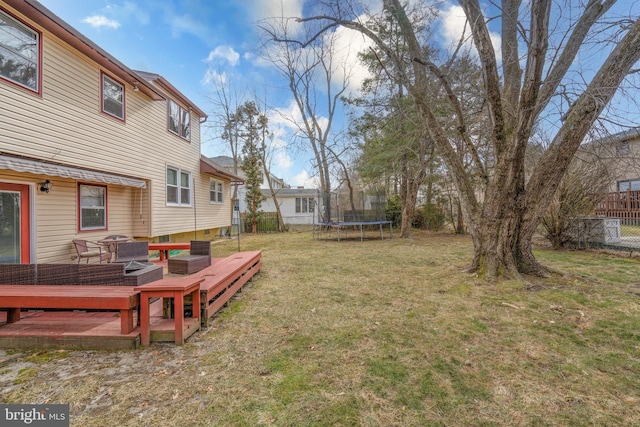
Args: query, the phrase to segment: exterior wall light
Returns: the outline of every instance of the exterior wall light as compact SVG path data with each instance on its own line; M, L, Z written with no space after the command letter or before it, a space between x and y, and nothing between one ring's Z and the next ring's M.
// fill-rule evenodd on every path
M52 184L48 179L41 183L40 184L40 191L45 193L49 193L50 190L53 184Z

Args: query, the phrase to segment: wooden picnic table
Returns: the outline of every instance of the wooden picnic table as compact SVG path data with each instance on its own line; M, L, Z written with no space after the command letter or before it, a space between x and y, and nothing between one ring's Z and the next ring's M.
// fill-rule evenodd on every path
M168 259L170 255L170 250L190 250L190 242L167 242L165 243L149 243L149 250L158 250L160 254L160 261L163 261L165 257Z

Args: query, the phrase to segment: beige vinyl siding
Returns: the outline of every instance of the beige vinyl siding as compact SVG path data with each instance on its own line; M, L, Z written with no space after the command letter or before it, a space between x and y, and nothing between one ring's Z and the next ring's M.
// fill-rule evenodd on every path
M106 74L125 86L125 121L118 120L101 112L101 69L95 62L81 55L47 32L43 30L42 97L0 81L0 151L8 153L49 160L68 165L137 177L147 182L146 190L109 185L109 230L142 238L193 231L195 217L199 230L230 226L230 200L220 205L209 204L209 176L199 174L200 154L200 118L192 113L190 142L167 131L167 101L152 101L115 76ZM45 212L51 200L60 211L46 220L47 228L41 227L38 220L38 239L44 239L45 243L38 243L38 254L48 260L61 258L59 242L63 240L69 242L76 233L75 181L54 179L54 188L48 198L36 197L37 212ZM166 170L167 164L192 173L192 207L166 206ZM26 174L24 178L31 182L37 182L38 176ZM16 174L0 170L5 175L15 179ZM88 238L101 237L106 233L100 232ZM225 192L229 191L229 182L225 181Z
M88 232L78 232L77 188L78 184L73 180L0 170L0 180L11 183L24 184L31 184L31 207L34 217L32 221L35 234L36 259L31 262L48 263L58 263L71 262L72 256L76 253L72 243L73 239L77 238L95 241L99 240L110 234L118 234L133 235L130 218L132 194L137 189L117 186L108 186L107 191L109 216L108 230L100 230ZM39 192L39 183L49 178L53 185L49 193Z

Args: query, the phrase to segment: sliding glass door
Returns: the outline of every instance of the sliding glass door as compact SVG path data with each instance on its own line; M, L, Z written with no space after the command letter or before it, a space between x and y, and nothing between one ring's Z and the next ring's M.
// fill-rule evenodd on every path
M24 185L0 183L0 263L7 263L14 264L30 262L29 231L29 187Z

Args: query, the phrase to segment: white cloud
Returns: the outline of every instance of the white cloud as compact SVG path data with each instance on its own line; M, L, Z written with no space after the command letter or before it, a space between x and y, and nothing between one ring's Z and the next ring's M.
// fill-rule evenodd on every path
M340 26L335 32L335 37L333 53L335 62L342 65L335 69L333 76L334 84L341 86L346 79L349 92L355 93L359 93L364 79L371 77L369 71L358 58L358 53L366 51L373 43L371 40L360 33Z
M464 33L464 38L463 48L476 57L478 55L471 37L471 31L466 19L466 15L461 7L456 5L450 5L442 11L440 19L442 30L441 34L444 38L443 47L452 52L457 46ZM499 63L501 59L501 37L498 33L490 31L490 37Z
M189 14L184 14L180 15L164 4L165 9L164 13L164 17L171 31L171 35L175 38L179 38L183 34L190 34L202 40L207 40L209 32L209 29L206 23L199 20L198 17L194 17Z
M285 170L291 168L293 165L293 161L289 155L285 152L281 150L276 152L272 161L272 165L280 170Z
M116 29L120 27L120 23L117 21L108 19L107 17L100 15L93 15L86 18L82 21L95 28L107 28Z
M235 66L238 64L240 57L239 53L234 50L231 46L226 45L216 46L216 48L210 52L208 56L205 60L206 63L210 63L219 58L226 60L231 66Z
M306 170L302 170L296 175L291 178L289 184L295 187L302 186L309 189L319 188L318 179L314 177L309 176L308 172Z
M227 76L226 72L219 73L211 69L207 69L203 78L202 83L203 85L207 86L211 84L215 85L220 84L225 84L227 81Z

